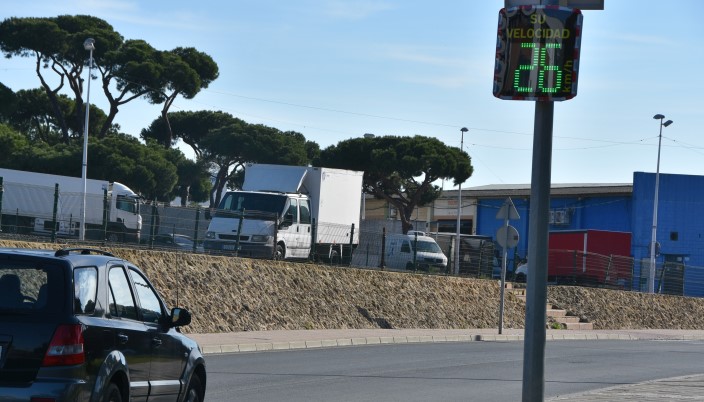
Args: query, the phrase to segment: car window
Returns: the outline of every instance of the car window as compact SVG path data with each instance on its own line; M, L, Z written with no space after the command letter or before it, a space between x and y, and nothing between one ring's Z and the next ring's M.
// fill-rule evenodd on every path
M411 251L410 245L409 245L408 241L403 241L400 251L406 253L410 253Z
M56 312L65 305L61 301L64 293L63 270L55 266L41 266L30 263L19 263L7 261L8 262L0 262L0 312L10 310L21 310L27 314L50 312ZM49 302L53 299L57 302Z
M157 323L162 315L161 304L158 297L145 278L137 271L133 269L130 269L130 274L135 285L137 294L140 302L140 310L142 314L142 319L144 322Z
M136 307L126 274L123 268L118 266L110 268L109 277L110 303L109 307L111 315L115 317L134 319L135 321L137 318L137 312Z
M92 314L94 311L97 298L97 269L94 267L83 267L74 269L74 312L77 314Z

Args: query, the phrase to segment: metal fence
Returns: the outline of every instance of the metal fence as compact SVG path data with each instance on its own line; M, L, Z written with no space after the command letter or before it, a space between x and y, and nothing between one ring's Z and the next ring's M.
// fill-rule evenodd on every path
M452 233L427 233L438 245L447 262L443 264L436 259L430 262L418 257L415 245L410 248L410 260L399 266L393 267L389 263L389 239L400 231L396 222L380 220L376 221L362 221L360 227L313 222L312 231L316 238L346 239L321 247L314 245L305 260L337 265L371 269L381 269L440 275L456 275L477 278L496 279L500 276L502 251L489 236L460 236L459 261L456 261L456 235ZM642 292L646 291L650 264L649 260L637 260L630 257L601 255L573 250L550 250L548 256L548 279L550 283L607 288ZM141 239L139 243L126 243L130 247L176 250L201 253L209 251L202 247L208 226L209 211L202 207L183 207L154 202L145 202L139 207L142 220ZM36 216L44 222L43 230L38 230L35 222L19 213L2 207L3 192L0 190L0 229L3 238L21 238L25 240L77 242L77 216L62 214L61 206L68 195L57 194L54 189L27 185L24 190L42 195L31 198L33 203L52 203L35 209L53 211ZM655 288L658 293L673 295L704 296L704 267L691 266L681 262L657 263ZM111 236L109 225L103 225L101 230L94 230L85 238L101 244L113 244L121 238ZM519 260L508 260L507 279L511 281ZM107 203L103 196L96 205L103 205L107 210ZM246 257L236 251L228 254ZM72 229L67 231L58 230L64 226ZM101 214L108 220L106 211Z

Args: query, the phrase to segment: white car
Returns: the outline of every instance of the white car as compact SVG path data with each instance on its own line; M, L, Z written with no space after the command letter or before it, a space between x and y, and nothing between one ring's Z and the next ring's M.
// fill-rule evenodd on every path
M526 282L527 280L528 268L528 263L526 262L522 262L516 267L514 278L515 282Z

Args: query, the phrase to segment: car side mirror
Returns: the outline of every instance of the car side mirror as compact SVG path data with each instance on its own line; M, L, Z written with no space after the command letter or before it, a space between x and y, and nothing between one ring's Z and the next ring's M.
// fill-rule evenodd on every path
M171 311L171 327L176 327L183 326L187 325L191 323L191 315L189 311L183 308L173 308Z

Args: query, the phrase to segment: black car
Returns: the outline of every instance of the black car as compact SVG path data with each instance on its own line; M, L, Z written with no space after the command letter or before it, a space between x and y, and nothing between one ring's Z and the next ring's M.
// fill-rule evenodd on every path
M194 245L194 240L189 236L178 234L163 233L153 236L151 243L148 238L144 240L144 243L149 244L158 249L164 248L173 249L177 249L181 251L191 252L193 251L202 252L204 248L200 245Z
M192 318L187 310L178 307L170 310L140 269L131 263L105 252L89 249L32 250L24 249L0 249L0 401L166 401L202 401L205 395L206 381L205 363L198 344L179 332L178 327L189 324Z

